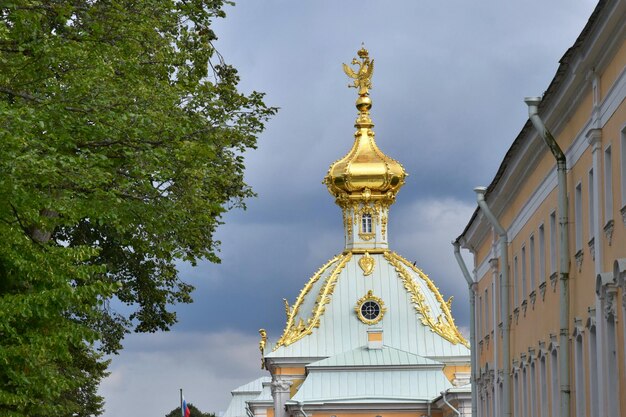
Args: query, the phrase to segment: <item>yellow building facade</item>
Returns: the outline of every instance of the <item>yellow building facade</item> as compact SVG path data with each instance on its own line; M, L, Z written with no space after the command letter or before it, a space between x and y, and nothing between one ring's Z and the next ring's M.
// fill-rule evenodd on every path
M557 73L541 99L528 100L531 117L512 144L489 187L476 189L479 206L455 243L471 251L474 256L474 270L470 279L473 302L473 352L475 364L472 374L478 416L552 417L563 416L626 416L626 156L626 3L622 0L600 1L579 37L561 59ZM562 152L562 170L558 170L559 147ZM550 146L551 136L558 146Z

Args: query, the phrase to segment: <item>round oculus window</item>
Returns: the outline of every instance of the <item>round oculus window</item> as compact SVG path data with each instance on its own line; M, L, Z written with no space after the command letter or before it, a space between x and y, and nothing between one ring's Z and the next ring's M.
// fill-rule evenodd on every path
M364 318L368 320L375 320L379 316L381 311L379 305L375 301L371 300L367 301L361 305L361 313Z
M354 311L357 313L357 317L364 323L369 325L377 323L382 319L386 309L382 300L378 297L374 296L372 291L370 290L367 294L358 301Z

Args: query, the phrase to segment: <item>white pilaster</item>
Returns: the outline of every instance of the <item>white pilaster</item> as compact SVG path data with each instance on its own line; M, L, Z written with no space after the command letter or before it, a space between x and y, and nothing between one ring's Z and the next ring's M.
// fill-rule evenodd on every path
M288 417L284 406L290 397L290 387L292 384L292 382L281 378L274 375L271 385L272 396L274 400L274 417Z

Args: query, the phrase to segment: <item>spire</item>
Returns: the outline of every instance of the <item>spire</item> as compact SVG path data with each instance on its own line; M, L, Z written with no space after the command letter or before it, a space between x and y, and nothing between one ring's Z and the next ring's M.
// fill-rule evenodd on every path
M337 203L343 209L346 241L346 250L386 249L387 212L390 205L394 202L396 193L402 186L407 175L401 164L383 153L378 147L374 139L373 124L369 113L373 103L369 95L369 90L373 88L371 81L374 69L374 60L370 58L368 52L363 46L351 62L351 66L343 63L343 71L354 81L348 86L358 89L358 96L356 103L358 114L354 125L357 130L354 135L355 140L351 150L342 158L331 165L324 181Z

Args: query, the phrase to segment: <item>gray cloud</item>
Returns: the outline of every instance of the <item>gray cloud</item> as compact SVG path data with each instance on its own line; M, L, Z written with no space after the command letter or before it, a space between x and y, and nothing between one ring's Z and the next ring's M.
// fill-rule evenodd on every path
M127 340L123 356L114 361L110 368L111 374L100 387L100 393L108 399L105 416L146 416L161 417L179 405L179 388L184 390L185 399L204 411L223 411L230 400L230 390L261 375L260 356L256 343L257 337L231 331L195 333L179 331L175 333L167 333L140 335L132 335Z

